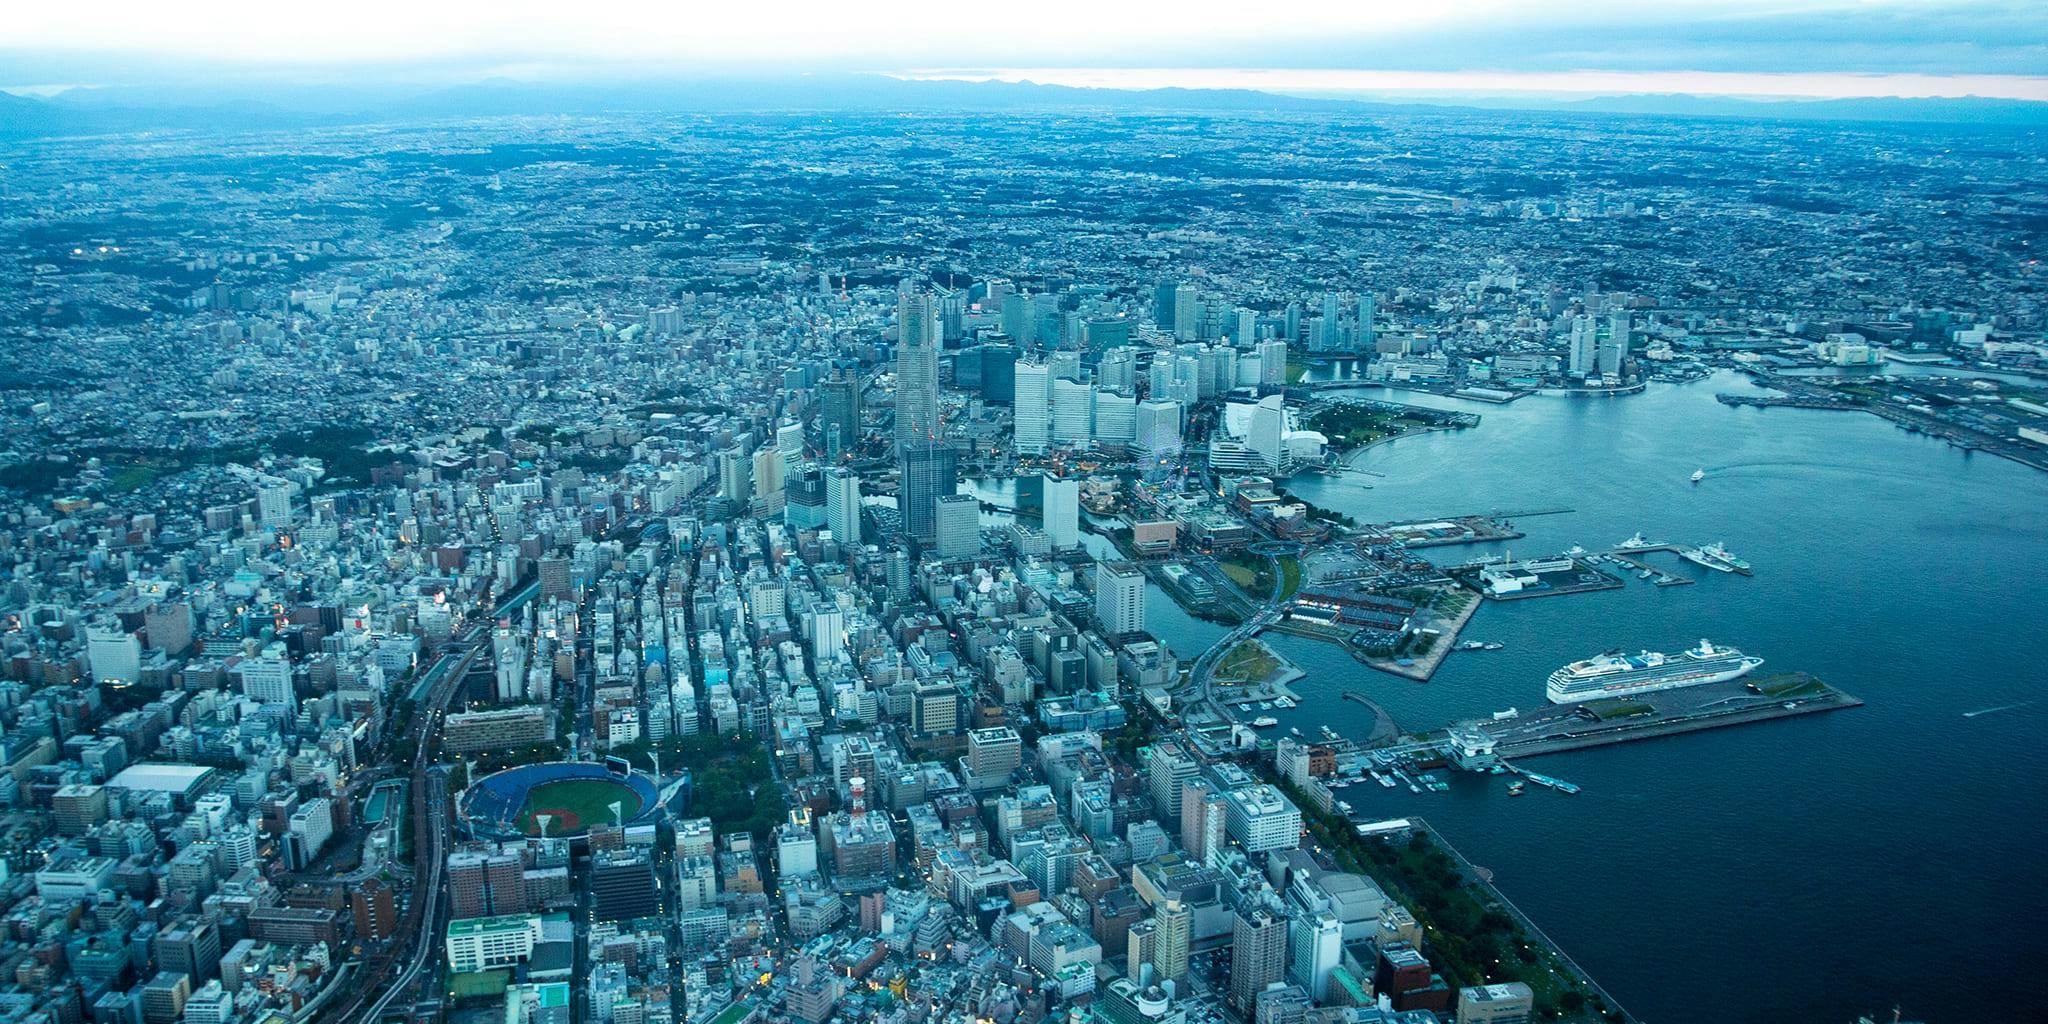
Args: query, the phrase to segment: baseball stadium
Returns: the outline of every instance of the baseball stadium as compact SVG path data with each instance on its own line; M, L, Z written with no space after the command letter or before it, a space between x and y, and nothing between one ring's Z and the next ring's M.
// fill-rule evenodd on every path
M475 780L462 794L457 804L461 825L473 838L500 839L540 836L543 818L548 837L582 837L594 826L616 822L629 826L654 822L659 814L659 795L655 780L645 773L594 762L549 762L512 767Z

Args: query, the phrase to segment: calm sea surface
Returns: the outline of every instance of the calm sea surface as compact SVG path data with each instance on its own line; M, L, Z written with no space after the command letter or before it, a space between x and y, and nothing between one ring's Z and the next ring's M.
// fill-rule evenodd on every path
M1276 713L1286 726L1364 734L1369 718L1340 691L1362 689L1414 731L1511 707L1541 706L1544 677L1561 664L1615 647L1677 651L1704 637L1768 659L1762 671L1804 669L1867 701L1864 707L1535 759L1530 766L1583 786L1577 797L1537 789L1510 799L1497 779L1453 775L1450 793L1416 795L1367 784L1342 791L1363 814L1424 816L1629 1008L1650 1022L1842 1022L1899 1005L1928 1020L1994 1019L2014 1006L2048 1006L2048 851L2048 473L1953 449L1862 413L1722 407L1715 392L1753 390L1743 377L1727 375L1623 398L1532 397L1503 407L1372 388L1361 396L1481 413L1478 429L1406 438L1369 450L1355 464L1375 475L1296 476L1293 492L1366 521L1560 508L1570 513L1516 519L1518 555L1614 546L1639 530L1654 541L1723 542L1756 566L1754 578L1718 575L1661 554L1650 561L1700 583L1662 589L1634 579L1622 590L1485 605L1463 636L1506 644L1504 651L1454 653L1427 685L1373 672L1327 644L1272 634L1267 639L1309 674L1295 685L1310 706ZM1190 659L1224 631L1187 617L1156 587L1147 608L1153 633ZM1430 549L1439 562L1499 551L1498 545Z

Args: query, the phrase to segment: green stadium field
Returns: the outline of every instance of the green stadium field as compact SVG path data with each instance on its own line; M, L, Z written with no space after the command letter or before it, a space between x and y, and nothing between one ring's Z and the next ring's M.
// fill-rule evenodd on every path
M619 802L621 819L630 821L643 808L642 798L624 783L600 779L569 779L542 784L530 790L517 820L517 828L529 835L539 835L536 815L546 814L554 816L548 827L550 835L565 835L579 833L592 826L610 823L613 819L610 804Z

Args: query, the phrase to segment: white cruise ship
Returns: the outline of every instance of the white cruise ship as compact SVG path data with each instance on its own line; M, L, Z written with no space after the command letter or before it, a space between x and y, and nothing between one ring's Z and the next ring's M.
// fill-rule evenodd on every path
M1698 647L1675 656L1647 650L1633 656L1611 653L1569 664L1549 676L1546 695L1552 703L1563 704L1728 680L1744 676L1763 663L1763 659L1745 655L1733 648L1718 648L1703 638Z

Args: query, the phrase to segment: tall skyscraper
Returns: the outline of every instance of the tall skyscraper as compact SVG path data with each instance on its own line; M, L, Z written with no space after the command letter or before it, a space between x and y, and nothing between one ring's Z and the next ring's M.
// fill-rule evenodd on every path
M822 448L830 461L836 461L855 446L860 436L859 380L835 377L818 384L820 401L819 422Z
M1137 350L1127 346L1118 346L1104 352L1097 369L1097 382L1099 386L1125 394L1135 394L1137 379Z
M1113 635L1143 631L1145 627L1145 577L1135 564L1124 560L1099 564L1096 574L1096 614L1105 632Z
M1191 909L1180 900L1171 898L1162 901L1155 913L1154 919L1157 929L1157 942L1155 952L1155 963L1161 980L1181 981L1188 973L1192 927Z
M943 559L968 558L980 551L979 519L980 507L979 499L970 494L941 495L936 501L935 526L937 555Z
M1123 451L1135 440L1135 422L1136 400L1128 395L1097 388L1093 393L1094 409L1093 433L1096 441L1106 448Z
M753 497L753 462L742 446L735 445L720 452L720 492L722 496L745 507L750 505Z
M1043 493L1043 527L1051 546L1056 550L1072 548L1079 545L1079 480L1058 478L1048 475L1044 478Z
M1288 348L1286 341L1277 339L1259 343L1257 349L1259 360L1259 382L1261 386L1285 386L1287 379Z
M777 450L783 458L786 469L792 468L804 458L804 435L802 425L793 421L784 421L777 425L775 436Z
M1182 842L1191 860L1204 865L1212 864L1217 854L1226 844L1228 801L1210 782L1198 776L1187 780L1182 785L1180 822Z
M1012 293L1004 296L1000 308L1000 323L1003 333L1023 343L1029 344L1035 337L1034 309L1035 305L1030 294Z
M1050 368L1043 363L1019 361L1014 367L1014 435L1017 452L1021 454L1043 454L1049 448L1051 420Z
M1580 315L1573 318L1570 331L1568 371L1571 376L1581 378L1591 375L1597 370L1596 330L1593 318L1588 315Z
M1288 929L1293 978L1317 1001L1327 998L1331 974L1341 962L1343 953L1343 927L1341 921L1328 911L1301 910L1295 916Z
M909 442L903 450L900 465L899 505L907 535L928 545L936 540L936 502L941 497L956 493L958 482L958 456L954 449L940 441L923 440Z
M1138 405L1136 412L1134 455L1150 463L1175 459L1182 451L1181 426L1182 407L1177 402L1161 400L1149 400Z
M825 509L826 526L841 545L857 547L861 540L861 496L859 475L845 467L834 467L826 472L825 479L826 504Z
M1052 438L1064 444L1085 444L1093 437L1094 389L1086 384L1063 378L1052 381Z
M1377 339L1375 322L1376 312L1376 298L1372 292L1368 291L1360 294L1358 301L1359 320L1358 327L1358 352L1370 354L1376 350Z
M1199 288L1191 284L1184 284L1177 287L1174 294L1172 327L1175 338L1184 342L1194 341L1199 338L1202 307Z
M1153 314L1154 324L1162 331L1169 331L1175 324L1177 285L1171 282L1161 282L1153 287Z
M1270 985L1282 981L1285 974L1287 947L1287 922L1266 907L1253 907L1234 915L1229 986L1229 1005L1248 1018L1252 1016L1256 996Z
M799 531L826 527L826 504L824 471L816 462L803 462L793 467L786 481L785 522Z
M763 447L755 451L752 458L751 474L754 486L751 501L752 514L757 518L779 517L783 512L786 498L784 480L786 462L783 453L775 448Z
M900 294L898 306L899 341L896 354L895 437L899 451L912 440L931 440L940 437L939 410L939 332L934 301L928 293L915 291Z
M1620 376L1622 364L1628 350L1630 331L1630 317L1625 311L1617 311L1609 317L1609 332L1599 345L1597 362L1599 371L1604 375Z

